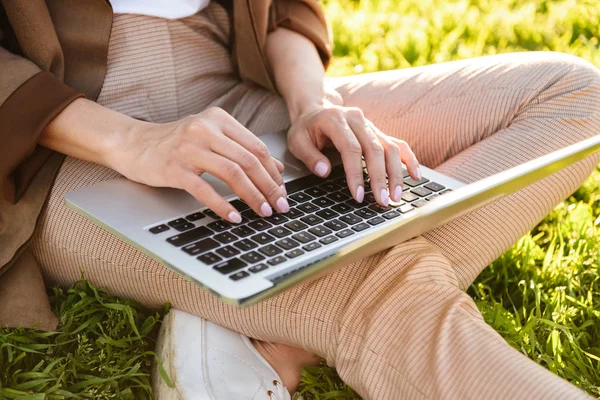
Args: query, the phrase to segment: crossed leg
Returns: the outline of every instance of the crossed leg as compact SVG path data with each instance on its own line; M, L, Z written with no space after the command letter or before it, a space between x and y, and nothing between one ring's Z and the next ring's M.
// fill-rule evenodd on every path
M324 357L363 397L371 399L424 398L584 398L582 392L509 347L499 335L483 321L473 301L463 291L478 273L577 187L599 160L591 158L421 237L345 267L317 281L296 287L260 304L241 310L224 304L64 207L62 197L65 191L114 176L111 171L69 158L62 168L33 242L33 249L50 281L66 286L79 278L82 269L88 278L118 295L135 298L152 307L169 300L173 305L257 339L301 347ZM600 78L596 69L574 58L547 54L529 55L519 54L332 80L348 105L358 105L385 132L408 140L422 163L465 182L474 181L599 132ZM260 99L261 108L245 115L238 103L231 112L254 131L265 132L285 125L285 109L279 97L259 91L246 89L245 99Z

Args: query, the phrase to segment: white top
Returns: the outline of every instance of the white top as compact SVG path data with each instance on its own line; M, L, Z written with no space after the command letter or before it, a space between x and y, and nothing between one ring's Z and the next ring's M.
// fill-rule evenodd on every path
M168 19L175 19L187 17L194 14L208 6L210 0L110 0L114 14L136 14L160 17Z

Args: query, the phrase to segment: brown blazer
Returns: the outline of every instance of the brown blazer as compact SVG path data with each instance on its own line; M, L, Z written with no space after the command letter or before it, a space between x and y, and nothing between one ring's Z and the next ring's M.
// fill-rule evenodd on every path
M12 264L28 270L35 261L27 250L27 244L35 228L35 224L62 160L62 156L36 144L39 135L48 123L76 98L83 96L96 100L102 86L106 69L107 51L113 16L110 3L106 0L0 0L0 323L6 325L3 317L6 313L6 277L1 276ZM326 66L332 56L328 28L318 0L220 0L230 13L233 23L233 47L232 58L242 79L275 91L274 81L264 51L267 34L278 27L294 30L314 42ZM16 283L15 272L11 272L11 281Z

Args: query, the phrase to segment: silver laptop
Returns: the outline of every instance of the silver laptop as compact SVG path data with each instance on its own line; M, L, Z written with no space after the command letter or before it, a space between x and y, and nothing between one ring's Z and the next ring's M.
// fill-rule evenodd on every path
M68 205L101 227L113 233L146 254L227 302L240 306L255 303L291 286L317 278L335 269L405 241L479 208L488 203L524 187L600 150L600 135L474 183L466 185L430 169L422 167L423 178L417 182L404 171L404 189L402 201L383 208L376 204L365 173L365 201L359 204L350 196L339 157L332 155L332 173L325 179L314 176L288 152L285 132L261 136L273 155L285 164L284 177L291 209L289 213L274 215L268 218L259 217L222 182L212 176L202 175L243 214L242 224L234 225L222 220L186 192L174 189L150 187L121 178L104 182L68 193L65 198Z

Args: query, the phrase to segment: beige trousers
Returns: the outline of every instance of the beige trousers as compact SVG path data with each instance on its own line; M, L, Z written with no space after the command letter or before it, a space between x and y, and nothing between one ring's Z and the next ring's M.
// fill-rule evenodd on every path
M114 171L69 157L61 168L32 244L49 284L70 285L84 273L86 278L120 296L134 298L153 308L166 302L257 339L294 345L313 351L335 366L343 379L367 399L481 398L486 399L584 399L585 394L510 347L482 318L471 298L464 291L484 268L543 218L555 205L576 190L600 159L590 158L473 213L415 239L341 269L317 281L296 287L260 304L241 310L223 303L64 206L63 195L68 191L117 176ZM548 53L520 53L329 80L341 94L346 105L362 107L367 117L386 133L407 140L423 164L464 182L471 182L600 133L600 73L588 63L570 56ZM177 22L138 16L116 16L110 43L108 75L98 102L141 119L158 122L176 119L214 105L223 107L258 135L285 127L289 124L284 102L276 95L241 83L230 65L227 17L215 4L197 15Z

